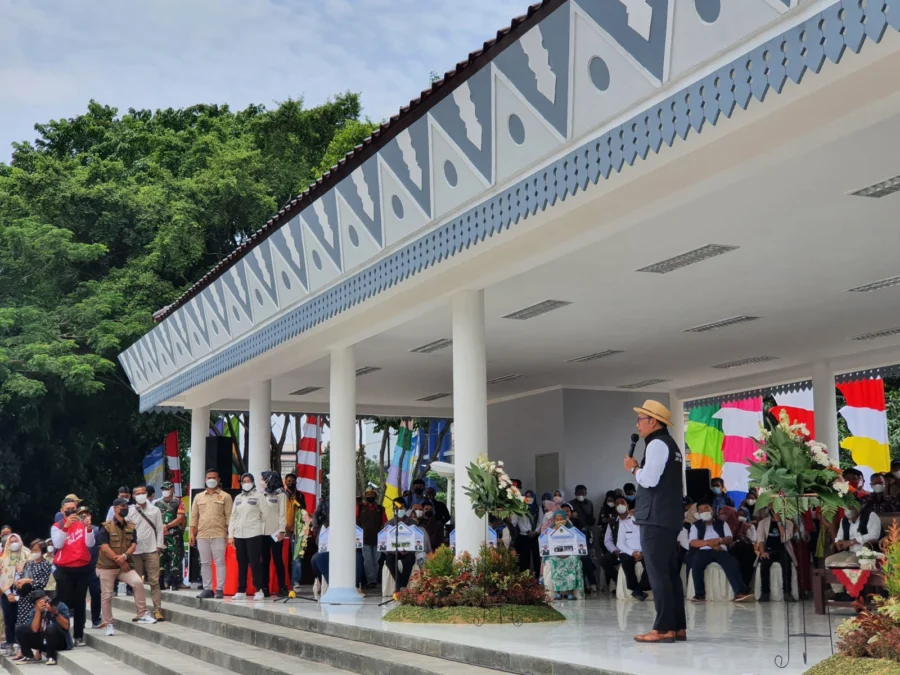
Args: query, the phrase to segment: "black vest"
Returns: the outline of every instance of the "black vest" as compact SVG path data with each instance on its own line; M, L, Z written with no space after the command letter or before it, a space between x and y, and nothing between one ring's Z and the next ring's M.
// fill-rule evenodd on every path
M871 509L864 508L860 511L857 526L858 534L864 535L868 534L868 530L867 526L868 520L871 514ZM846 515L841 521L842 532L844 540L850 540L850 522Z
M705 531L708 524L703 521L698 519L694 524L697 530L697 536L698 540L705 540ZM721 538L725 538L724 529L724 522L718 519L714 519L711 523L713 528L717 535Z
M658 439L667 446L669 454L662 474L656 486L648 488L638 485L638 490L635 511L635 520L639 526L657 526L677 531L681 526L684 518L683 497L683 458L680 449L665 427L652 433L645 438L645 446ZM646 462L646 450L641 466Z

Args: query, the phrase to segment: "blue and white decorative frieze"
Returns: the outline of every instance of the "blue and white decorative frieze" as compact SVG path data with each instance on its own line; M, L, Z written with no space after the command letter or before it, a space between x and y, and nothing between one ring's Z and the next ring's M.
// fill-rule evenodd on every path
M791 22L792 8L778 0L745 0L716 3L703 0L671 0L569 0L467 80L331 190L257 244L199 293L119 357L146 410L261 354L420 271L484 240L675 141L729 116L770 92L780 92L788 80L799 83L807 69L817 73L827 59L837 64L847 49L858 52L865 41L879 42L888 26L900 30L900 0L843 0L805 20ZM697 67L751 33L758 34L767 23L786 22L782 33L697 81L670 88L674 93L610 130L608 121L655 95L669 70L676 77ZM540 164L566 146L569 152L545 167ZM493 196L479 204L480 195L490 189Z

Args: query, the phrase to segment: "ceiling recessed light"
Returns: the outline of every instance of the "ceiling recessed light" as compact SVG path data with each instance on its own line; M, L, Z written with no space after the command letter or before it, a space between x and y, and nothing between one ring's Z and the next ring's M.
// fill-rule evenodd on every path
M409 351L412 353L416 353L427 354L448 348L452 345L452 339L441 339L419 346Z
M298 390L289 394L292 396L302 396L318 391L322 389L321 387L310 386L312 387L306 387Z
M356 377L358 377L382 370L378 367L364 366L356 370Z
M487 384L491 385L514 380L524 377L524 374L510 374L489 380L488 380Z
M896 192L900 191L900 175L895 177L876 183L856 191L850 193L851 196L855 196L875 198L879 198L887 196Z
M852 340L861 341L871 340L900 334L900 328L895 328L864 334L851 338Z
M506 319L525 320L533 318L554 310L570 305L572 302L557 300L547 300L522 309L502 317Z
M429 402L437 400L451 396L451 393L437 393L417 399L417 401L425 402Z
M722 369L728 369L761 363L777 360L780 357L764 356L758 356L720 364L712 366L713 368Z
M900 285L900 276L894 276L868 284L849 289L848 292L869 292Z
M742 323L758 320L761 317L749 316L736 316L713 322L699 325L683 330L683 332L698 333L707 332L726 327Z
M703 261L737 249L737 246L719 245L710 244L653 264L639 269L636 271L660 274L665 274Z
M566 363L583 363L592 361L623 353L624 353L624 350L606 350L604 351L595 353L567 360Z
M666 379L650 379L630 384L617 386L621 389L638 389L643 388L654 385L664 383L670 381Z

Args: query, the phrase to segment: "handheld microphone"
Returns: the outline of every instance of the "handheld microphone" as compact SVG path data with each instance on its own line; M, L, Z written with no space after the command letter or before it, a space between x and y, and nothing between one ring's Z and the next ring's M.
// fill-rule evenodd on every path
M632 433L630 440L630 447L628 453L628 457L634 457L635 447L638 442L640 437L637 433Z

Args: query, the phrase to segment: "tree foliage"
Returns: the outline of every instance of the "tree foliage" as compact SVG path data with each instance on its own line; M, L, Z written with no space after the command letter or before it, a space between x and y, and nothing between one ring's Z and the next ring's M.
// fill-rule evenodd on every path
M176 300L189 286L261 226L279 206L304 190L337 155L371 133L371 124L361 121L359 96L347 92L316 108L306 108L301 100L287 100L271 110L256 104L238 112L214 103L181 109L119 111L92 101L82 116L36 124L37 140L15 145L10 165L0 164L0 515L25 529L42 533L64 494L74 491L103 512L118 485L140 479L140 458L174 428L187 435L189 427L184 417L138 414L138 403L115 357L152 327L152 312Z

